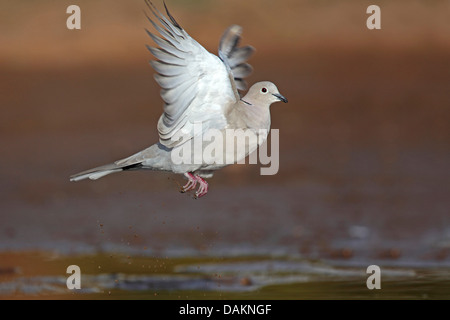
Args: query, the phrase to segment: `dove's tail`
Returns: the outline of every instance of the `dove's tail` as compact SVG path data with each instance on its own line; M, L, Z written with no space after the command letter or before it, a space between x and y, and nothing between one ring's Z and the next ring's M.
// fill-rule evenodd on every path
M96 180L100 178L113 173L120 172L126 170L134 169L140 166L140 162L132 165L128 165L122 166L115 163L108 164L81 172L71 176L69 181L78 181L83 180L88 178L92 180Z
M88 178L92 180L96 180L110 174L127 170L139 169L142 168L156 170L167 170L171 168L165 166L169 163L166 158L170 156L168 149L158 143L146 149L121 160L116 161L113 163L105 165L81 172L70 177L70 181L79 181Z

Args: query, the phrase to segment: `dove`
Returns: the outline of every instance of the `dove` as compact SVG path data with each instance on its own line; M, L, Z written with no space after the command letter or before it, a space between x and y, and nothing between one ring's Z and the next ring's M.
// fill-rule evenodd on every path
M154 78L161 88L161 97L164 102L163 112L158 121L157 126L159 141L145 149L121 160L72 175L69 181L79 181L85 179L95 180L110 174L123 171L144 169L170 172L184 175L188 182L181 188L181 192L196 190L193 198L200 198L208 193L208 184L205 179L212 177L215 171L233 163L240 161L264 142L270 129L271 118L270 109L271 104L280 101L287 103L287 99L280 93L275 84L268 81L258 82L252 85L245 96L241 97L240 91L248 89L245 79L252 71L252 67L246 62L255 50L252 46L239 47L242 31L241 26L233 25L226 29L220 41L217 55L210 53L184 30L173 17L164 2L165 16L149 1L145 1L153 17L145 15L158 34L145 30L157 46L146 46L156 59L149 61L155 72ZM237 154L235 148L223 152L235 155L233 161L222 161L222 151L226 147L225 142L215 150L218 156L215 161L174 161L174 155L183 151L188 158L196 156L195 152L204 151L204 146L198 150L190 146L193 140L203 137L211 130L220 133L230 130L247 130L256 134L257 138L251 141L245 141L244 151ZM219 144L221 139L215 139ZM200 123L201 129L197 130Z

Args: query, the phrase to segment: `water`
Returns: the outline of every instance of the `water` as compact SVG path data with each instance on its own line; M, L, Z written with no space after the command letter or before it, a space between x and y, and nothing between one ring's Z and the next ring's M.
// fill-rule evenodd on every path
M366 272L366 266L335 266L323 262L295 259L261 257L233 258L166 258L138 257L119 255L50 256L29 253L27 257L35 262L33 271L27 265L0 272L0 297L5 298L88 299L116 299L120 298L135 299L282 299L286 300L311 299L448 299L450 286L448 282L449 268L428 268L396 267L381 264L380 289L369 289L366 282L371 273ZM66 285L67 275L54 275L55 265L62 267L70 263L77 263L81 270L81 290L69 290ZM31 275L30 272L41 273L41 275ZM18 258L9 256L10 261Z

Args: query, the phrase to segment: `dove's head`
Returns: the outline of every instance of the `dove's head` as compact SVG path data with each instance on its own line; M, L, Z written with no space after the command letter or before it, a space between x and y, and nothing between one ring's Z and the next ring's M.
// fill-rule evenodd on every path
M287 103L288 101L284 96L280 94L277 88L273 83L266 81L262 81L252 85L247 94L241 99L250 104L262 106L265 105L270 106L272 103L280 101Z

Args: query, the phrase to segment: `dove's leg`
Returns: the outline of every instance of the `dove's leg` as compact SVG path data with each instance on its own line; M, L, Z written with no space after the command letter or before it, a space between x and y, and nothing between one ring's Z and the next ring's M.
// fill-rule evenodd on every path
M208 184L205 180L198 176L196 176L196 178L200 185L196 193L195 194L196 198L199 198L207 194L208 190Z
M195 188L197 184L197 177L196 177L190 173L185 173L184 175L188 178L188 182L181 188L181 192L184 193L189 191L195 189Z

